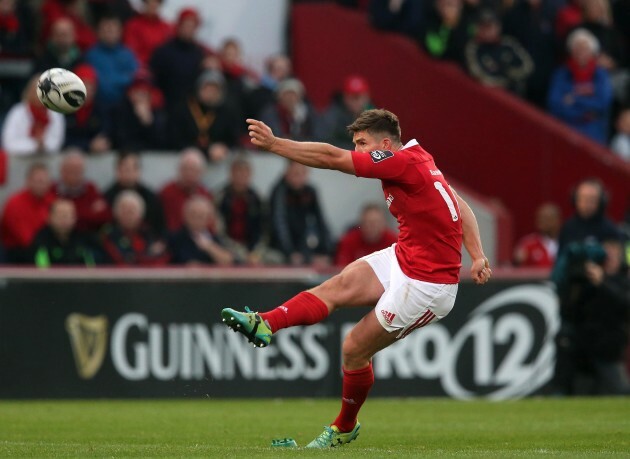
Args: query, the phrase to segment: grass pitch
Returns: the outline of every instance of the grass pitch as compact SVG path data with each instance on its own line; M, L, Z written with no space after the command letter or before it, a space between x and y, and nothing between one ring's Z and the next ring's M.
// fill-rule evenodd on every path
M273 448L269 446L273 438L294 437L302 447L321 432L324 424L330 423L338 412L338 400L206 400L78 401L0 401L0 457L15 456L43 457L134 456L225 457L319 457L332 454L341 457L477 457L481 458L582 457L630 457L630 398L598 398L594 399L532 399L501 403L480 401L464 402L443 399L370 399L361 412L362 429L359 438L350 444L332 451Z

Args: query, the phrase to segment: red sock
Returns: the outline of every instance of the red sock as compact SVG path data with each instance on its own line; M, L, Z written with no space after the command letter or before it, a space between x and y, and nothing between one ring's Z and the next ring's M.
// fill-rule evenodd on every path
M349 370L343 369L342 405L340 413L333 423L333 425L337 426L341 432L348 432L353 429L357 421L357 415L362 405L365 401L374 382L374 376L372 364L362 369L356 370Z
M309 325L317 323L321 321L328 316L329 312L325 303L316 296L308 292L301 292L280 306L268 312L259 314L263 320L267 322L273 333L281 329L297 325Z

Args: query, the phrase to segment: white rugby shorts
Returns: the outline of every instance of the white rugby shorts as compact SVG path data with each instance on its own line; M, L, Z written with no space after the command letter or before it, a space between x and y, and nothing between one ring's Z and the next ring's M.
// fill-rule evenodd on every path
M385 330L392 332L398 331L397 339L402 339L415 330L444 318L453 308L459 284L439 284L421 281L410 278L402 272L395 254L395 243L392 246L361 258L367 262L372 268L385 290L375 308L376 317Z

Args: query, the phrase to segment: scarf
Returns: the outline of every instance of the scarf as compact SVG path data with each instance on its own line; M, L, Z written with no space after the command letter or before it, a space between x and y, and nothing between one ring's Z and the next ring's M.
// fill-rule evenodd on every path
M578 84L587 83L592 83L595 72L597 68L597 62L595 58L593 58L584 66L580 66L573 58L569 58L567 62L567 66L573 78L574 82Z
M38 103L33 104L29 103L28 106L30 112L33 119L30 132L30 136L34 138L40 138L44 133L50 121L48 110L42 105Z
M216 114L213 110L209 110L205 114L200 104L193 98L191 98L188 103L190 112L198 129L197 143L200 148L205 149L209 147L211 141L209 131L216 119Z

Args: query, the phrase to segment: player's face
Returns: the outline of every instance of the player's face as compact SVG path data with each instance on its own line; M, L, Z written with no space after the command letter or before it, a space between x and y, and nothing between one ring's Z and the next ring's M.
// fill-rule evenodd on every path
M366 131L359 131L353 135L353 141L356 151L365 153L377 150L391 150L392 146L391 138L370 134Z

